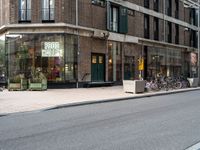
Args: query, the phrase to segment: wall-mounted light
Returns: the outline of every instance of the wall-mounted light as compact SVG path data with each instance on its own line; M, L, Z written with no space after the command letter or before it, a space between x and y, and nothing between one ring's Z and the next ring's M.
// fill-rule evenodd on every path
M112 64L112 59L110 57L109 61L109 64Z

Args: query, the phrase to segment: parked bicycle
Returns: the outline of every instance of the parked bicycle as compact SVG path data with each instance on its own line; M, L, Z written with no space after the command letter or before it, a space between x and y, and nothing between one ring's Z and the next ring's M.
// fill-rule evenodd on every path
M171 90L184 88L188 88L189 86L189 81L185 78L183 76L175 77L171 77L159 76L161 77L157 77L146 82L146 88L153 91L166 90L166 91Z

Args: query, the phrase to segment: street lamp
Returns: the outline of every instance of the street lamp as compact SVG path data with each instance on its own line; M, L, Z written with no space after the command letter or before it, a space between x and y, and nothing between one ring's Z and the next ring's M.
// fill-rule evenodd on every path
M199 23L200 19L200 0L179 0L183 2L185 8L193 8L197 10L198 11L197 15L198 13L198 20L197 18L198 24L197 22L198 30L198 60L197 64L198 70L198 85L200 82L200 62L199 64L200 60L200 29L199 31L200 25L200 21Z

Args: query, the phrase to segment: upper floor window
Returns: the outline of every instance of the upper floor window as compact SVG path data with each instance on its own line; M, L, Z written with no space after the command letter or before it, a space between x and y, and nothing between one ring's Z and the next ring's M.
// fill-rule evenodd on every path
M171 22L167 22L167 42L171 43L172 41L172 23Z
M159 0L154 0L154 11L160 12L159 11Z
M198 40L197 42L198 36L198 32L194 31L195 30L190 30L190 46L196 48L198 47Z
M165 11L166 9L166 14L169 16L171 16L172 12L172 0L165 0L166 5L164 6L166 6Z
M144 6L145 8L149 8L149 0L144 0Z
M120 6L112 4L109 2L107 2L107 29L115 32L123 33L127 33L128 31L128 13L127 8Z
M149 38L149 16L148 15L144 15L144 38Z
M111 30L117 32L118 32L118 28L119 24L118 22L119 18L119 9L117 7L113 6L111 6L111 19L110 17L111 21L110 19L111 23Z
M158 18L154 18L154 40L158 40L159 38L159 19Z
M104 7L105 5L105 0L92 0L92 4L98 5Z
M42 0L42 21L45 22L54 22L55 16L55 1L53 0Z
M177 18L178 20L179 16L179 0L175 0L176 7L174 8L176 8L175 11L175 18Z
M175 44L179 44L179 25L177 23L175 26Z
M193 25L198 26L198 9L191 8L190 11L190 23Z
M31 20L31 0L19 0L19 22L30 22Z

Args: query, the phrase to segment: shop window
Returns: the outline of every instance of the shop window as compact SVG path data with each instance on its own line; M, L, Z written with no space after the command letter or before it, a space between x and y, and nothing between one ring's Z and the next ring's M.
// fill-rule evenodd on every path
M134 80L135 78L135 57L133 56L125 56L124 59L124 80Z
M92 4L98 5L104 7L106 2L104 1L106 0L92 0Z
M109 42L108 45L108 80L111 81L121 81L122 79L122 61L121 48L121 44L117 42Z
M41 1L42 3L42 22L54 22L55 16L55 1L53 0L43 0Z
M179 76L183 73L186 66L184 66L185 59L182 51L181 50L167 49L163 49L155 47L153 47L148 49L147 70L147 77L150 78L154 78L160 76L168 76L175 77Z
M67 35L65 38L65 65L67 68L65 71L65 80L68 81L73 82L71 81L76 81L77 79L77 36L71 35Z
M8 43L7 47L8 51L8 55L7 60L9 62L8 67L8 77L13 77L20 74L24 75L25 78L31 78L32 76L36 71L36 70L40 70L46 77L48 81L55 82L59 82L64 81L64 47L64 36L60 34L43 34L37 35L29 34L25 34L23 35L11 35L13 36L9 35L8 34L6 39ZM11 47L12 44L12 49Z
M6 74L5 59L5 35L1 35L3 36L0 36L0 85L1 87L3 83L4 86L6 83Z
M19 0L19 22L30 22L31 20L31 0Z
M77 54L76 50L77 48L76 44L77 40L76 36L68 35L64 38L65 34L26 34L22 35L6 35L7 51L8 55L7 56L8 73L8 77L12 77L19 74L23 74L26 78L30 78L34 72L38 69L40 69L46 77L49 82L62 82L67 81L74 82L77 77ZM64 47L66 48L64 52Z
M128 31L128 13L127 8L120 6L114 5L109 2L107 2L107 29L111 31L122 33L127 33Z

